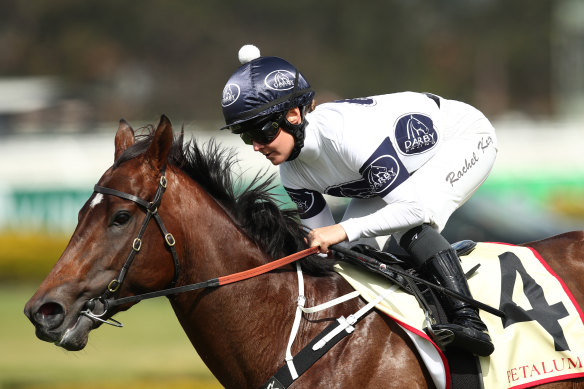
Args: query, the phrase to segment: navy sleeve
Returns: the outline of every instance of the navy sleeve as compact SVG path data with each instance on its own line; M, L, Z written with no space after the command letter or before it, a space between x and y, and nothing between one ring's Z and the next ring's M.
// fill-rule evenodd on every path
M285 189L292 200L297 206L301 219L307 219L317 215L325 208L326 202L322 194L318 192L306 189L291 189L285 187Z
M402 183L409 177L409 173L399 158L392 143L389 138L386 138L361 167L359 172L368 183L372 192L381 197L385 196Z

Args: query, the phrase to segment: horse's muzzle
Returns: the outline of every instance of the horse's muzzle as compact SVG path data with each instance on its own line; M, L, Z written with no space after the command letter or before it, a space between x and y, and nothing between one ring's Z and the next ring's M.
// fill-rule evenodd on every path
M40 304L34 304L30 300L24 309L24 313L35 327L39 338L51 343L58 334L52 330L59 328L65 319L65 308L60 303L53 301L47 301Z
M36 311L32 312L25 310L25 313L35 326L43 328L49 330L59 327L63 323L65 315L65 311L62 305L56 302L48 302L41 305Z
M62 304L54 301L48 301L36 304L30 301L26 306L24 312L35 327L37 337L42 340L50 342L56 341L60 335L60 331L57 329L63 324L65 317L65 310Z
M26 304L24 312L35 327L35 333L38 338L44 341L52 343L71 351L76 351L84 348L87 342L89 332L95 325L94 321L84 316L78 315L67 317L67 310L64 305L56 301L50 300L31 300Z

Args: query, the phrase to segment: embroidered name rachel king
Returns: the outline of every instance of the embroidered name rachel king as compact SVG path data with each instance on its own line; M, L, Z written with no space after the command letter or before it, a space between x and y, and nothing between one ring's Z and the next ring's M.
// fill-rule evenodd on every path
M453 187L455 182L459 180L473 167L478 163L479 157L475 151L470 158L466 158L462 167L457 171L452 171L448 173L446 177L446 181L450 183ZM477 146L477 150L484 154L485 150L493 144L493 140L490 136L486 138L481 138Z

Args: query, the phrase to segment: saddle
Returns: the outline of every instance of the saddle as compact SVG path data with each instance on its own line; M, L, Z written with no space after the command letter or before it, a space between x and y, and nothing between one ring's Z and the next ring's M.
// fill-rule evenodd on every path
M457 388L482 387L482 377L479 359L470 353L462 350L446 347L452 340L452 334L439 334L432 331L432 325L448 323L445 311L432 286L433 282L427 278L410 265L409 254L394 242L394 244L390 244L382 251L367 245L359 244L352 247L352 251L374 258L384 265L376 267L355 259L348 255L344 256L343 260L363 266L389 279L394 283L399 285L406 292L414 296L424 311L429 325L426 329L427 333L443 351L450 367L451 388ZM477 244L470 240L464 240L451 245L459 257L467 255L473 251ZM477 267L474 267L465 274L467 279L476 271Z
M439 300L436 295L436 291L432 287L433 281L427 278L421 273L411 266L412 261L409 258L409 254L396 244L390 244L385 249L386 251L379 250L368 245L360 244L353 246L351 250L375 259L384 264L386 266L368 266L362 261L357 260L349 255L345 255L343 259L348 262L356 263L382 275L398 285L416 298L433 324L438 324L447 323L446 314ZM459 257L467 255L473 251L476 246L476 242L469 240L462 240L451 245ZM435 339L434 334L428 334L436 341L439 346L445 346L449 339ZM467 280L477 268L473 268L466 275ZM427 282L419 282L420 279ZM401 275L404 273L408 275Z

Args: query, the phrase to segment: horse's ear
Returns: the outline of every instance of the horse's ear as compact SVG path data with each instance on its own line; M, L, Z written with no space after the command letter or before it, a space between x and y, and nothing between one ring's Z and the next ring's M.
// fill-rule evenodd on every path
M162 115L159 123L153 137L151 144L145 154L146 160L157 170L161 170L166 164L167 160L173 141L173 132L170 120L164 115Z
M129 147L134 144L134 132L130 124L123 119L121 119L119 123L119 127L116 134L115 139L115 150L114 161L117 161L123 152Z

